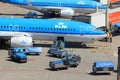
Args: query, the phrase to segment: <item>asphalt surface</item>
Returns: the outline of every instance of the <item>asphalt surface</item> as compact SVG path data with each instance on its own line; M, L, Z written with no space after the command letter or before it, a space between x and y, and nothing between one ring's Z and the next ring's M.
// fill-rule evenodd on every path
M67 50L71 50L74 54L76 54L80 55L82 59L81 62L77 68L70 68L67 70L63 70L51 71L49 67L49 61L57 59L58 58L49 57L47 54L49 48L52 42L50 41L42 41L40 40L36 42L37 44L35 45L43 47L42 48L42 53L40 56L30 55L28 57L28 62L26 63L17 63L11 60L8 56L8 52L7 48L0 49L0 80L117 80L116 65L117 67L117 49L120 43L119 41L120 39L119 33L114 33L112 43L106 42L95 41L94 44L89 45L88 44L89 48L80 48L80 47L79 43L68 43L66 47ZM25 9L12 5L5 3L1 3L0 1L0 12L1 16L17 17L21 17L30 10ZM107 73L102 74L98 74L96 75L92 74L92 65L94 61L111 61L114 63L115 67L114 71L109 73L112 73L110 74L105 74ZM95 47L96 48L91 48L91 47ZM40 14L39 12L38 14Z

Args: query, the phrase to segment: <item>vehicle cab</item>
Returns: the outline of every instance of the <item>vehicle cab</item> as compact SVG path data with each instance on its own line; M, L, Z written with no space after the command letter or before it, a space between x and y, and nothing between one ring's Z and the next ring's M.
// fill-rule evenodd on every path
M8 56L9 54L10 58L12 58L13 61L20 62L25 62L26 64L27 60L27 57L24 52L25 52L25 49L23 48L10 48L8 51Z

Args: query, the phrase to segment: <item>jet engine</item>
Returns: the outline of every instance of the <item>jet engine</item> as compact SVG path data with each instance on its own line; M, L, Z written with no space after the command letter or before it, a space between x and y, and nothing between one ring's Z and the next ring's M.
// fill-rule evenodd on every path
M69 9L63 9L65 10L61 10L60 15L61 16L73 16L75 12L73 11L75 10Z
M22 47L33 46L33 41L31 37L21 36L17 36L19 37L12 37L10 40L10 46L13 47Z

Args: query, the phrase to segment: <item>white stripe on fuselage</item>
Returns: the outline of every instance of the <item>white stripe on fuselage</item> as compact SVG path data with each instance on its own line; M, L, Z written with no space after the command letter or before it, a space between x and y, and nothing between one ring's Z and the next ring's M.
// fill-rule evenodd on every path
M25 32L19 32L5 31L0 31L1 35L0 33L1 39L2 37L6 39L10 39L11 37L18 36L29 36L36 40L40 40L38 39L43 40L49 40L53 41L57 39L57 37L64 37L64 40L70 42L90 42L94 40L99 40L105 37L107 35L84 35L70 34L62 34L48 33L31 33L27 32L29 33Z

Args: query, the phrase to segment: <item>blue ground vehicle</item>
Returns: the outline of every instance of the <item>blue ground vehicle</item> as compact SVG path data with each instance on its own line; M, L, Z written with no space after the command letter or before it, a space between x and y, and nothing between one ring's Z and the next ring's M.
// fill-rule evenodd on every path
M42 48L40 47L26 47L25 49L25 53L28 54L33 54L40 55L42 52Z
M113 62L109 61L95 61L93 64L92 69L94 73L101 72L106 72L113 71L114 70L114 66Z
M23 48L10 48L8 52L8 56L9 54L10 58L13 58L11 59L17 62L19 62L22 63L20 62L26 63L27 61L27 57L24 52L25 52L25 49Z

